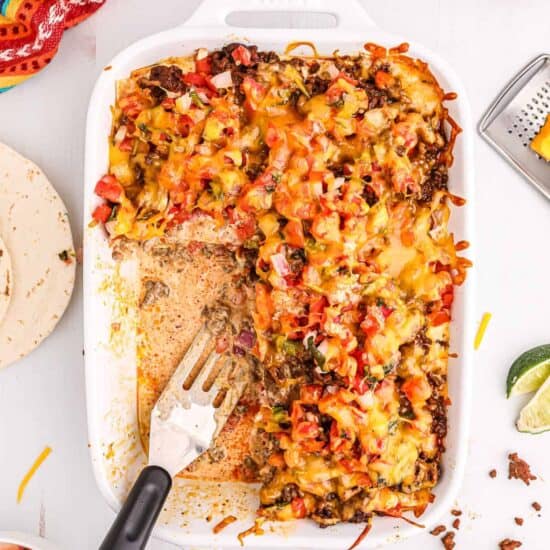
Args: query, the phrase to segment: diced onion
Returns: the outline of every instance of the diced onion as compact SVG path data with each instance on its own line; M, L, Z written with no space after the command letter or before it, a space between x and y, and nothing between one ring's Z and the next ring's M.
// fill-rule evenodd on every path
M340 72L334 63L330 63L327 67L327 72L328 72L331 79L335 79L340 73Z
M118 145L125 139L127 131L127 126L123 125L118 128L118 129L114 136L114 141L115 145Z
M208 96L203 92L197 92L197 95L200 100L203 104L210 104L210 102Z
M185 94L176 99L175 103L177 111L181 114L185 114L191 106L192 102L191 96L189 94Z
M284 277L290 274L290 268L286 258L283 253L278 253L271 256L271 262L274 270L279 276Z
M207 57L208 55L208 50L205 48L199 48L197 51L196 56L196 60L201 60Z
M233 86L232 76L231 75L231 71L227 70L212 77L211 81L214 86L219 89L227 88Z

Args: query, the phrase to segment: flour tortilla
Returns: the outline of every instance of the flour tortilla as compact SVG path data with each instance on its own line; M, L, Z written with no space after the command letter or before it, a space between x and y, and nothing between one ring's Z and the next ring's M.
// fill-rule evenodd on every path
M74 248L67 211L58 194L38 167L0 142L0 233L11 258L12 284L12 297L4 317L0 324L0 367L8 365L31 352L51 333L68 305L74 285L75 275L75 265ZM66 252L71 261L67 264L58 256Z
M0 235L0 325L6 313L11 300L12 290L12 283L13 279L11 267L11 261L9 253Z

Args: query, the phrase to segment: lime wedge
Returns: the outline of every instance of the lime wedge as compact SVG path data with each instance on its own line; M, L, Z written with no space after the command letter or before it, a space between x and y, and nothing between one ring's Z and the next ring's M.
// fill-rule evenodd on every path
M550 430L550 377L548 377L544 383L526 406L522 410L516 424L519 431L535 434Z
M550 375L550 344L546 344L534 348L524 353L517 358L512 365L509 370L506 384L507 388L507 397L536 391L545 381Z

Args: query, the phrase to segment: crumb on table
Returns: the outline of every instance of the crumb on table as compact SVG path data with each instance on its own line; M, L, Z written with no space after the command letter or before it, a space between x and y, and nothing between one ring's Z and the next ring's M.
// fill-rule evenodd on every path
M512 453L508 455L509 461L509 471L508 480L513 478L522 480L526 485L530 485L530 481L538 479L531 472L529 464L519 457L517 453Z

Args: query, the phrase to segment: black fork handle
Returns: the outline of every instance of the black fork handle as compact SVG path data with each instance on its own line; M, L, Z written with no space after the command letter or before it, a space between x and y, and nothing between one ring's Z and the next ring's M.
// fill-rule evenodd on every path
M144 550L156 521L172 485L172 479L169 473L159 466L147 466L140 474L129 494L127 499L118 514L112 526L98 550Z

